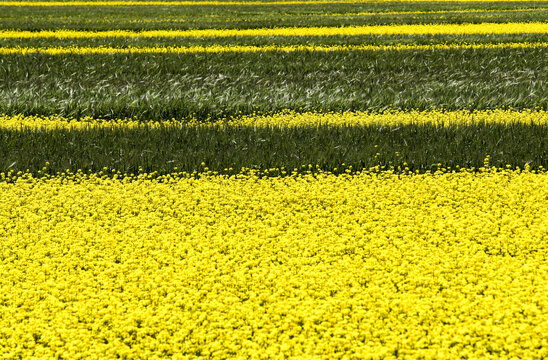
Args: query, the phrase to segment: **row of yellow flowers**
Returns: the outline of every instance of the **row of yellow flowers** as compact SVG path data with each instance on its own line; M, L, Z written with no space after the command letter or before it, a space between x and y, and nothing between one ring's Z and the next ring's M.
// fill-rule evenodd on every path
M142 37L146 38L159 37L190 37L194 38L211 37L244 37L289 36L348 36L371 35L433 35L438 34L457 35L480 34L517 34L548 33L548 22L533 22L527 23L511 22L509 23L450 24L410 24L372 25L337 27L298 27L276 28L240 29L205 29L183 30L145 30L141 31L123 30L90 31L82 30L43 30L39 31L5 30L0 31L0 38L95 38L118 37Z
M108 128L167 127L198 126L234 126L267 127L331 126L356 126L383 125L387 126L418 125L455 126L477 124L505 124L548 125L548 112L541 110L528 110L496 109L498 110L470 111L466 110L452 111L439 110L411 111L390 110L375 112L330 112L324 113L287 111L269 115L243 115L217 121L199 121L193 118L181 120L151 121L132 119L105 120L86 117L79 119L68 118L54 115L50 116L0 115L0 128L13 130L34 129L48 130L63 129L80 130L85 129Z
M481 172L439 172L423 175L362 172L356 175L334 175L326 173L275 178L252 175L187 177L173 174L157 179L152 173L138 176L63 174L38 179L21 173L16 181L0 181L0 353L4 358L133 359L175 358L254 359L312 358L317 359L445 359L466 358L503 359L515 358L540 359L548 357L547 321L548 293L548 172L485 170Z
M261 45L217 45L195 46L151 46L137 47L133 46L125 47L95 46L69 46L47 47L0 47L0 55L19 54L38 54L57 55L74 54L89 55L100 54L104 55L119 54L179 54L202 53L231 53L235 52L244 53L269 52L320 52L343 51L413 51L473 49L506 49L529 48L548 48L548 42L508 42L506 43L466 43L420 44L374 45L367 44L357 45Z

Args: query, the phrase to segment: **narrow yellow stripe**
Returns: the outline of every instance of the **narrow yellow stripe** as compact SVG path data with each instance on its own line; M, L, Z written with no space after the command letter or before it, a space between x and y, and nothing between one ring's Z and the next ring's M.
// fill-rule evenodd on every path
M160 37L234 37L253 36L257 37L268 36L327 36L390 35L405 35L450 34L462 35L467 34L510 34L533 33L548 33L548 23L540 22L532 22L530 23L492 23L470 24L416 24L361 26L337 27L300 27L278 28L240 29L213 29L191 30L151 30L141 31L119 30L95 31L65 30L22 31L16 30L8 30L0 31L0 38L93 38L116 37L141 37L145 38Z
M462 110L454 111L432 110L420 111L414 110L408 111L390 110L382 112L366 112L318 113L314 112L298 113L291 111L287 111L268 116L251 115L238 117L216 122L200 122L194 119L158 121L141 121L133 119L103 120L89 117L78 120L56 116L43 117L18 115L14 116L0 115L0 128L11 130L36 129L53 130L58 129L81 130L99 128L136 128L145 126L151 127L212 126L222 126L282 127L319 126L323 125L332 126L356 126L379 125L391 126L410 125L431 125L442 126L469 125L481 123L494 124L509 124L548 125L548 112L540 110L528 110L516 111L508 109L497 109L495 110L473 111Z
M318 45L276 45L256 46L236 45L230 46L220 45L200 46L178 47L130 47L126 48L104 47L78 47L74 46L66 47L34 48L14 47L16 48L0 47L0 55L19 54L43 54L52 55L75 54L140 54L155 53L159 54L168 53L176 54L193 53L217 53L240 52L271 52L275 51L284 52L311 51L375 51L408 50L440 50L463 49L492 49L515 48L543 48L548 47L548 43L544 42L538 42L536 43L498 43L492 44L488 43L484 44L479 43L473 44L443 44L423 45L411 44L389 45L336 45L332 46Z
M210 5L214 6L233 5L250 5L254 6L259 5L303 5L308 4L312 5L317 4L349 4L372 3L409 2L475 2L479 3L486 2L531 2L531 0L491 0L487 1L477 0L407 0L403 1L399 0L386 0L382 1L370 0L314 0L310 1L302 0L291 0L287 1L12 1L0 2L0 6L35 6L42 7L65 6L199 6ZM536 0L533 2L547 2L548 0Z

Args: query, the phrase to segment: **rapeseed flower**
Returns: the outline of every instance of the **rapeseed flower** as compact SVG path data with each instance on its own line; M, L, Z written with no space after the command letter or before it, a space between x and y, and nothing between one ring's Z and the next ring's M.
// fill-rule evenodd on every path
M193 117L183 120L149 121L132 118L109 120L97 119L90 117L85 117L78 119L64 117L55 115L50 116L0 115L0 128L14 130L33 129L52 130L59 129L80 130L102 128L125 128L129 129L143 127L157 128L162 127L166 128L187 126L208 127L242 126L259 127L278 127L276 128L307 126L373 126L377 125L388 126L412 125L463 126L477 124L496 124L509 125L513 124L536 125L548 125L548 114L545 110L533 109L519 111L511 109L479 110L470 111L466 110L450 111L439 109L422 111L414 110L405 111L401 110L369 111L343 112L307 112L301 113L290 110L283 111L272 115L264 115L256 114L235 116L214 122L208 121L200 121Z
M154 174L124 175L109 170L93 175L64 173L36 178L29 174L1 174L0 189L0 352L6 358L161 358L315 358L319 359L470 358L540 358L548 356L547 340L548 278L548 174L544 171L484 169L478 171L444 171L420 175L365 171L352 175L317 174L262 177L253 172L229 176L173 174L159 177Z
M15 30L0 30L0 38L17 38L22 39L45 38L56 38L60 39L69 38L109 38L128 37L132 38L179 37L197 38L212 37L236 37L251 36L255 37L272 36L336 36L385 35L428 35L443 34L456 35L479 34L517 34L548 33L548 23L542 22L532 22L526 23L518 22L510 23L485 23L453 24L449 23L433 24L402 24L380 25L360 25L341 27L296 27L274 28L240 29L203 29L181 30L145 30L141 31L125 30L110 30L98 31L76 30L45 30L37 31Z
M116 54L152 54L156 53L175 54L202 53L224 53L239 52L244 53L267 52L287 52L310 51L322 52L341 51L381 51L438 50L479 49L504 49L527 48L542 48L547 47L548 43L540 42L510 42L508 43L450 43L422 45L418 44L378 45L365 44L361 45L263 45L259 46L247 45L222 45L188 46L121 47L99 46L90 47L82 46L36 47L0 47L0 54L4 55L15 54L40 54L55 55L78 54L86 55L101 54L105 55Z

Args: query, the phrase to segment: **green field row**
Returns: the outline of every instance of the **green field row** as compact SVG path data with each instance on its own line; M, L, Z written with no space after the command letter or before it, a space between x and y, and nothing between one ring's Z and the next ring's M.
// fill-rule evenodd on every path
M527 22L546 21L547 2L476 2L412 3L400 2L378 3L373 2L360 4L313 4L282 6L240 6L210 7L206 6L180 7L175 6L103 7L94 8L84 7L3 7L0 16L0 29L38 30L71 29L90 30L129 29L141 30L148 29L190 29L257 28L277 26L285 27L300 26L336 26L435 23Z
M352 14L329 16L322 15L292 16L282 15L278 18L270 16L256 19L217 19L213 17L198 20L195 16L142 19L125 18L99 19L88 18L80 19L70 19L50 17L46 22L43 17L31 17L27 15L15 19L6 17L0 18L1 28L29 30L46 29L55 30L68 27L76 29L87 30L128 29L144 30L149 29L175 29L186 30L198 28L203 29L225 29L238 28L243 29L262 28L274 23L278 26L290 27L299 26L352 26L364 24L375 25L410 24L438 24L449 23L453 24L470 23L505 23L510 21L521 22L538 22L546 20L546 9L534 9L529 11L509 12L505 11L482 14L473 13L469 14L458 13L413 15L402 16L390 15L356 15Z
M527 165L534 169L548 168L548 125L515 124L480 124L439 126L433 125L373 125L351 126L320 125L311 127L298 127L278 128L242 126L206 127L185 126L173 127L100 128L81 130L62 129L46 131L0 129L0 172L25 171L38 174L48 161L48 173L79 170L97 172L105 168L128 172L156 172L163 174L175 171L202 172L206 166L209 170L224 173L238 173L243 167L262 170L275 169L272 175L281 175L283 169L308 171L311 164L316 169L339 172L349 169L358 170L378 166L392 167L422 172L443 167L480 168L486 156L490 156L490 165L498 167L510 166L523 168Z
M145 48L156 47L192 47L196 46L207 47L224 47L253 46L257 47L274 46L341 46L346 47L359 46L363 47L372 46L423 45L464 44L542 43L548 43L548 33L534 33L530 34L499 34L495 35L487 34L452 35L448 34L422 35L381 35L331 36L266 36L206 38L198 37L187 38L183 37L160 37L156 38L140 37L94 38L61 39L57 38L31 38L27 39L13 38L1 39L1 48L48 48L67 47L96 48L100 47L115 48L141 47Z
M202 119L249 114L255 112L270 113L287 109L302 111L378 110L391 107L397 109L423 109L444 107L448 109L489 109L510 106L520 109L537 107L548 109L546 48L519 49L482 49L385 51L309 52L276 53L166 54L75 55L52 56L39 54L0 56L0 113L11 115L59 115L78 118L85 116L110 119L134 117L144 120L162 120L192 116Z

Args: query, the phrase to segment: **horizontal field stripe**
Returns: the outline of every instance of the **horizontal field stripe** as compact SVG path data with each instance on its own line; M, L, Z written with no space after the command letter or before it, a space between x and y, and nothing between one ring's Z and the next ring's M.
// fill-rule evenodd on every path
M160 358L172 353L212 354L211 359L252 358L258 354L286 353L295 358L337 358L345 350L363 358L395 358L393 348L410 358L456 358L461 353L473 358L504 357L491 354L495 348L510 357L541 358L546 322L548 275L546 255L547 201L548 173L506 171L417 175L366 172L355 176L324 173L291 178L248 176L207 176L188 178L174 174L157 180L154 175L103 177L99 175L62 174L49 178L22 177L16 183L0 182L0 238L2 242L2 314L3 352L29 358L37 354L63 354L65 358L106 358L105 354L124 354L129 358ZM27 340L31 330L40 341Z
M465 34L513 34L536 33L548 33L548 23L540 22L530 23L492 23L470 24L417 24L337 27L299 27L277 28L241 29L213 29L191 30L151 30L141 31L119 30L95 31L67 30L58 30L28 31L8 30L0 31L0 38L95 38L118 37L141 37L145 38L160 37L190 37L194 38L207 37L242 37L247 36L251 37L282 36L348 36L371 35L415 35L448 34L456 35Z
M406 2L475 2L479 3L486 2L494 3L499 2L532 2L529 0L491 0L487 1L475 0L408 0L404 1L396 0L387 0L381 1L369 0L316 0L312 1L300 0L292 0L288 1L65 1L12 1L0 2L0 6L30 6L43 7L66 6L202 6L206 5L215 6L220 6L235 5L239 6L246 5L250 6L265 5L294 5L349 4L378 3L387 2L391 3ZM547 2L548 0L536 0L533 2Z
M499 43L497 44L446 44L424 45L407 44L395 45L344 45L338 46L292 45L240 46L236 45L232 46L217 45L205 46L173 47L129 47L125 48L105 47L75 47L33 48L0 48L0 55L17 54L35 54L37 53L51 55L76 54L90 55L97 54L124 54L171 53L175 54L194 53L215 53L238 52L270 52L275 51L284 52L307 51L381 51L414 50L440 50L463 49L491 49L514 48L531 48L548 47L548 43Z
M113 54L163 54L208 53L219 53L240 52L244 53L261 52L275 52L322 51L326 52L333 51L393 51L416 50L446 50L469 49L494 49L517 48L543 48L548 47L548 43L544 42L528 43L521 43L510 43L443 44L423 45L411 44L389 45L296 45L269 45L261 46L231 45L227 46L223 45L177 47L129 47L125 48L107 47L83 47L71 46L67 47L33 48L18 47L14 48L4 47L0 47L0 55L21 54L42 54L53 55L76 54L87 55L102 54L106 55Z
M419 111L413 110L409 111L389 110L382 112L364 112L320 113L314 112L300 113L289 111L267 116L256 115L242 116L214 122L200 121L194 119L158 121L141 121L133 119L104 120L87 117L79 120L53 115L48 117L19 115L15 116L0 115L0 128L11 130L36 129L52 130L61 129L78 130L100 128L125 128L129 129L143 127L171 127L194 126L228 126L279 127L320 126L324 125L333 126L356 126L379 125L389 126L422 125L452 126L457 125L488 124L503 124L548 125L548 112L540 110L528 110L516 111L508 109L498 109L496 110L474 111L461 110L457 111L445 111L441 110Z
M455 14L478 13L507 12L520 12L543 11L548 10L548 8L521 8L517 9L477 9L455 10L447 9L449 10L436 10L414 11L388 11L366 12L331 13L315 14L296 14L292 13L282 15L284 16L295 17L300 16L307 17L352 16L371 16L394 15L409 15L432 14L450 14L455 13Z
M507 13L534 12L541 12L548 11L548 8L520 8L518 9L478 9L456 10L437 10L415 11L389 11L367 12L328 13L288 13L278 14L279 16L284 18L289 17L293 18L298 17L308 18L335 17L362 16L381 16L404 15L453 14L463 14L474 13L472 14ZM172 23L176 22L181 23L188 22L187 18L170 18L166 19L156 19L152 20L148 19L134 20L128 20L127 23ZM241 19L222 16L217 16L228 21L238 21Z

